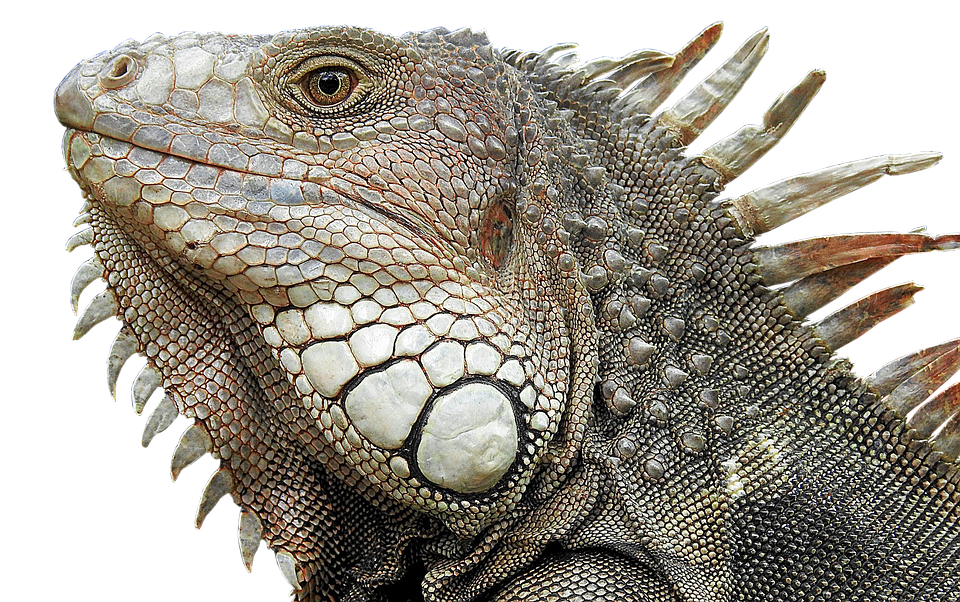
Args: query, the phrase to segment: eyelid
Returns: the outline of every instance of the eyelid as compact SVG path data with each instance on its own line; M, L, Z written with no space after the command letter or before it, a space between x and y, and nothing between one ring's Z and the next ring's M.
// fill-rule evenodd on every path
M328 67L340 67L351 70L355 73L359 83L368 82L370 79L365 70L355 62L345 57L334 55L327 55L305 59L284 75L288 83L299 83L307 74L320 68Z
M374 82L365 69L355 61L339 55L323 55L305 59L289 70L283 76L287 92L298 105L312 114L327 115L335 115L355 105L369 95L374 86ZM320 106L306 98L302 88L304 79L311 73L319 69L338 67L347 70L356 78L356 84L347 98L340 102L330 106Z

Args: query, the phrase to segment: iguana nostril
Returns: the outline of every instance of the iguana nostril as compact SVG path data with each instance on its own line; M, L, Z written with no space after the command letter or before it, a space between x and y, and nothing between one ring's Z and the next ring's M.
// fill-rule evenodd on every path
M122 87L128 84L134 80L137 74L138 68L137 61L128 55L121 54L108 61L101 70L98 75L98 79L102 87L106 89L113 89Z
M62 81L56 91L54 102L56 115L61 124L69 128L88 129L92 127L95 114L88 98L80 89L79 85L80 69L78 65Z

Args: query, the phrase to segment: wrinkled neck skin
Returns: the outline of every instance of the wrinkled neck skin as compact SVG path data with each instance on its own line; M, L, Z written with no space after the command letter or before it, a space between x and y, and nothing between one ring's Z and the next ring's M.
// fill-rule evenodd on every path
M438 73L449 50L430 38L402 41L358 31L331 30L317 35L281 34L285 47L213 36L151 39L139 46L129 43L77 67L58 92L71 103L63 149L71 172L86 193L85 218L93 229L94 247L120 312L180 413L195 420L211 438L210 451L232 475L234 501L257 516L269 545L295 555L300 579L327 595L400 579L410 566L410 543L433 541L424 570L446 562L438 580L460 573L449 561L469 559L471 537L495 542L526 510L518 507L525 495L543 500L560 487L578 450L593 382L592 310L574 265L557 265L566 243L556 233L532 235L512 219L524 210L528 222L556 212L563 201L555 187L530 190L533 178L563 181L562 165L528 165L524 160L543 132L520 137L522 119L544 123L543 108L499 62L482 71ZM290 90L291 72L334 57L332 64L356 66L371 90L365 105L336 114L312 114ZM235 95L229 116L216 114L224 93ZM139 79L134 85L109 88L130 69Z

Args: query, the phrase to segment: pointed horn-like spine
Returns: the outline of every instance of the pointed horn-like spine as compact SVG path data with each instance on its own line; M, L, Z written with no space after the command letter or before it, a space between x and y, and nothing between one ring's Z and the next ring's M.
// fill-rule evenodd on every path
M876 181L885 175L901 175L925 169L937 164L942 157L940 153L920 153L916 154L880 156L834 166L777 182L723 203L746 236L753 236L769 231L825 204Z
M671 107L658 116L658 123L679 132L681 144L687 145L699 136L731 102L752 74L767 50L769 42L769 36L765 27L748 39L729 60Z
M116 298L110 289L106 289L93 298L77 322L73 336L74 340L79 339L85 335L94 326L117 314L119 307Z
M575 69L574 73L582 77L585 84L601 78L615 82L622 88L626 88L648 74L670 67L674 60L673 55L654 48L641 48L621 57L601 56L587 61Z
M98 258L95 256L89 259L78 268L71 282L70 291L70 296L71 306L75 314L77 314L79 298L84 290L94 281L102 276L104 269Z
M180 439L171 461L171 473L173 480L177 479L181 471L204 455L212 450L212 442L208 433L200 424L195 423L185 430Z
M765 284L770 285L783 283L845 265L877 257L896 257L911 253L947 249L949 243L943 242L951 237L934 238L921 234L878 233L830 236L796 241L775 246L761 246L753 248L754 260Z
M148 364L142 368L132 385L131 393L132 405L137 414L141 414L150 396L160 387L162 376L158 370Z
M816 269L821 270L802 277L791 284L780 289L784 305L794 318L804 318L834 302L856 286L886 267L900 260L901 255L870 257L874 251L867 252L862 248L853 255L829 256L827 270L822 263ZM958 236L954 234L944 234L932 238L937 251L955 251L951 238ZM926 227L920 226L902 234L926 234ZM866 235L884 235L883 233L871 232ZM758 272L762 274L765 268L758 266ZM848 261L847 265L831 266ZM763 262L755 256L755 262Z
M954 374L960 369L960 345L951 349L911 375L882 399L884 404L897 412L899 416L905 417L915 408L926 400Z
M922 438L933 438L933 450L942 453L946 462L956 462L960 455L960 382L955 382L932 397L929 401L918 408L908 420L910 427L915 429Z
M145 426L141 442L143 447L147 448L155 436L168 428L174 421L178 415L178 411L175 404L169 395L165 395L149 417Z
M896 256L865 260L808 276L797 281L781 290L783 302L795 318L803 318L838 298L851 288L898 258Z
M222 468L213 474L206 485L201 497L196 516L195 524L197 529L200 529L205 519L222 497L232 492L235 483L232 475L229 470Z
M88 209L79 214L72 223L73 227L78 227L90 223L92 219L92 217ZM92 207L92 205L89 206Z
M560 43L548 47L539 53L541 60L551 62L558 56L562 54L568 53L577 49L578 45L574 43Z
M665 101L676 88L690 70L696 65L717 42L722 31L722 23L715 23L702 32L675 55L671 67L651 74L639 82L630 91L631 104L633 112L650 114Z
M621 60L608 57L601 57L590 61L581 65L577 70L583 77L584 83L588 83L596 79L603 74L607 73L621 64Z
M911 283L885 289L862 299L826 317L815 328L817 335L824 340L829 348L835 351L859 337L882 321L898 313L913 303L913 296L923 289Z
M281 573L288 583L297 591L302 590L297 562L293 555L285 550L281 550L276 553L276 561Z
M68 240L65 246L67 252L71 252L81 246L91 244L93 241L93 229L88 227L72 235Z
M626 89L645 76L670 68L675 62L674 56L654 50L642 50L625 56L620 65L604 77L615 83L622 89Z
M124 326L119 332L113 343L108 357L107 366L107 374L108 388L112 397L116 398L116 384L121 370L123 366L138 349L139 342L132 330Z
M883 405L899 417L905 417L915 439L933 439L932 449L949 462L955 462L960 456L960 382L940 388L960 371L960 337L954 337L910 352L886 363L864 379L864 384L873 392L883 396Z
M255 554L259 547L262 536L262 523L254 512L244 509L240 513L238 532L238 538L241 555L244 564L248 572L252 571L252 565Z
M702 156L704 162L720 174L722 183L726 184L742 174L781 140L820 89L825 80L825 73L821 71L812 71L793 89L777 99L764 115L762 125L747 125L732 135L714 144L705 150Z
M960 383L957 383L922 405L917 410L908 420L907 425L914 428L925 438L930 438L939 429L945 428L948 422L960 412Z
M865 383L870 390L882 397L890 393L912 375L946 354L960 348L960 339L954 339L904 356L885 365L865 379Z

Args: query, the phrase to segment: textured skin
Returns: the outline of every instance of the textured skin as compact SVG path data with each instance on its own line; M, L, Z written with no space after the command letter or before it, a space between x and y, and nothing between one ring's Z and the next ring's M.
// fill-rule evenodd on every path
M569 558L562 556L550 563L560 563L568 567L581 567L586 564L590 564L590 558L596 558L595 554L586 554L582 555L575 555ZM529 587L529 583L537 583L536 571L527 578L523 578L514 586L522 591L524 587ZM605 556L602 556L596 560L605 567L609 564L625 563L627 561L611 559ZM577 587L573 587L573 584L566 582L566 580L561 578L557 584L565 589L563 590L577 591ZM641 591L647 592L648 591L652 592L654 589L647 589L647 585L637 585ZM575 574L581 571L573 570L560 571L560 574ZM636 582L639 584L644 584L643 577L637 577ZM609 543L610 538L608 533L604 533L603 538ZM598 569L597 574L602 575L603 571ZM949 529L947 529L947 537L950 538ZM603 583L609 584L609 580L603 580ZM870 489L870 483L865 486ZM637 575L643 575L642 570ZM949 571L945 571L944 574L949 574ZM758 594L761 598L764 594ZM955 526L955 515L953 520ZM527 581L527 585L523 584Z

